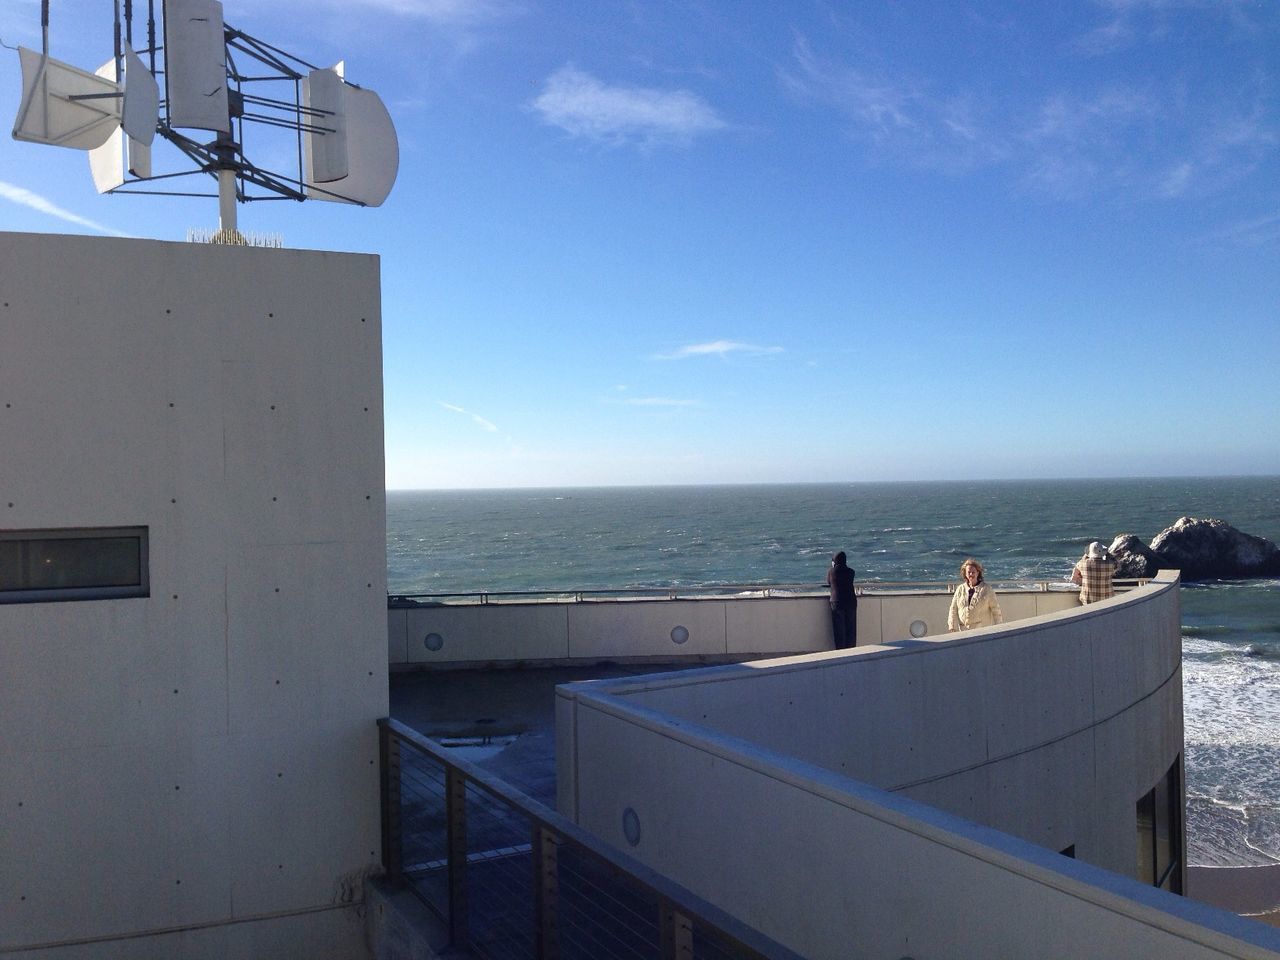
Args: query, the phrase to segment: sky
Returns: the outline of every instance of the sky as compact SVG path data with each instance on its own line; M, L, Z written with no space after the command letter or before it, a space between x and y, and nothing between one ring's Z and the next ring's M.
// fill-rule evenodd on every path
M347 79L380 94L400 139L398 181L381 207L284 201L243 204L240 229L280 237L288 247L377 253L381 259L387 485L390 489L1258 474L1280 472L1280 3L1225 0L1127 0L864 2L746 0L224 0L225 22L318 66L345 60ZM14 141L0 137L0 229L185 240L188 229L217 227L216 199L96 194L83 152ZM51 56L92 71L112 56L113 2L52 0ZM41 49L39 2L6 0L0 7L0 43ZM290 171L291 145L262 127L245 133L244 152L261 167ZM0 49L0 115L17 117L21 84L17 53ZM176 149L157 142L156 168L186 169ZM139 36L147 3L133 0Z

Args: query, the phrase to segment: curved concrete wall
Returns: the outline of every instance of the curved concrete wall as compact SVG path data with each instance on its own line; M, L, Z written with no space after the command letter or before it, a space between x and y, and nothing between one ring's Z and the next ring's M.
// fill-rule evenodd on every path
M799 596L663 599L465 603L393 609L388 611L388 658L393 666L470 666L497 663L645 658L699 657L722 660L816 652L833 648L826 594ZM945 634L949 592L915 590L890 593L863 593L858 608L858 643L877 643L909 635L909 624L921 620L930 636ZM1007 590L999 594L1007 619L1025 618L1077 607L1076 591Z
M1128 880L1136 865L1136 803L1178 759L1182 745L1179 606L1176 573L1109 601L956 637L559 688L557 700L558 800L563 813L801 953L813 957L878 956L1268 956L1267 929ZM1081 863L1052 853L1073 843ZM993 908L1001 913L999 925L981 920Z
M0 953L48 957L356 957L364 955L360 877L380 863L376 719L387 714L379 264L373 256L78 237L0 234L0 385L0 525L12 529L142 525L150 535L149 598L0 605Z

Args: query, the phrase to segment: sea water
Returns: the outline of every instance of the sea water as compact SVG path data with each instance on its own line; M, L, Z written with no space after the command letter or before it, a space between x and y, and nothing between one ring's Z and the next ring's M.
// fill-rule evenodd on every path
M960 560L972 555L983 561L990 579L1064 581L1089 542L1132 532L1147 542L1182 516L1222 519L1247 533L1280 541L1280 478L1238 478L827 484L482 491L388 492L388 591L398 594L587 590L644 587L788 584L820 586L831 554L844 549L861 582L954 579ZM1204 866L1280 863L1280 583L1273 579L1188 584L1182 588L1184 697L1189 861Z

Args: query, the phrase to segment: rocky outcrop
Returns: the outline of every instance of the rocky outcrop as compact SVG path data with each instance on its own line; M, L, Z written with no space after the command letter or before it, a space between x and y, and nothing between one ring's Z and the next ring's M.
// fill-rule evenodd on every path
M1150 552L1155 554L1163 567L1181 570L1183 580L1225 579L1280 575L1280 550L1272 541L1240 532L1223 520L1183 517L1160 533L1151 541Z
M1160 569L1180 569L1182 581L1280 576L1280 549L1270 540L1241 532L1222 520L1183 517L1155 537L1148 546L1134 534L1119 534L1107 549L1117 562L1116 576L1121 579L1143 579L1152 577Z
M1114 539L1108 550L1117 563L1116 576L1121 579L1150 579L1163 567L1169 567L1169 563L1157 554L1138 537L1132 534L1121 534Z

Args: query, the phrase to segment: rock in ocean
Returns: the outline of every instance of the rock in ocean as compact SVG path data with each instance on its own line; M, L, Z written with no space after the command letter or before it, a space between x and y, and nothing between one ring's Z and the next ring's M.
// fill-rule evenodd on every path
M1114 539L1108 550L1117 563L1116 576L1121 579L1147 579L1153 577L1163 567L1171 565L1153 551L1138 536L1131 534L1121 534Z
M1152 540L1150 548L1164 567L1180 569L1184 580L1254 577L1280 575L1280 549L1270 540L1243 533L1222 520L1182 517L1172 526L1165 529Z

